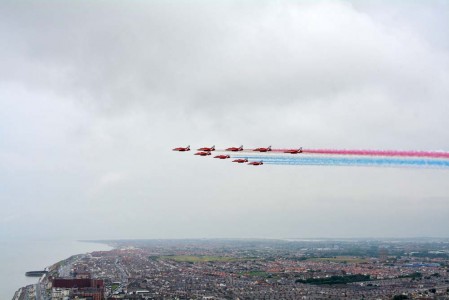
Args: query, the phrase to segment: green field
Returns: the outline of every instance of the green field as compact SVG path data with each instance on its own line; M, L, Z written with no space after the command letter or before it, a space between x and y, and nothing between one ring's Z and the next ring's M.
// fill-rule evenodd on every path
M120 286L117 284L113 284L111 287L111 292L113 292Z
M158 256L157 259L164 260L172 260L178 262L200 263L201 262L226 262L242 260L238 258L229 257L217 256L202 256L180 255L168 255L166 256Z
M249 276L261 277L265 277L265 278L269 276L270 276L270 274L264 271L249 271L251 272L244 273L242 274Z
M340 263L364 263L368 261L367 259L355 257L347 256L335 256L337 257L321 258L313 258L309 260L324 261L326 261Z

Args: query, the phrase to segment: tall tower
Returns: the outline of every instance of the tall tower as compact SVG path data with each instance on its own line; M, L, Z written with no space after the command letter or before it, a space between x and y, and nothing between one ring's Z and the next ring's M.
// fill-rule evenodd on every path
M378 252L379 259L382 261L386 261L388 257L388 250L385 248L380 248Z

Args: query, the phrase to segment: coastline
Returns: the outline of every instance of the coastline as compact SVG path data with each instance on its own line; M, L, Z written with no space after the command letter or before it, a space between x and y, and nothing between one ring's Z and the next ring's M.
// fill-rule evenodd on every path
M20 241L0 241L0 250L2 250L2 255L0 258L0 263L3 267L0 271L0 299L15 299L15 297L22 289L22 294L26 287L36 287L46 277L26 277L25 272L32 270L42 270L45 266L45 270L49 270L56 265L61 263L74 256L73 253L84 254L96 251L106 251L114 248L108 243L102 243L98 241L62 240L22 240Z
M50 299L46 293L46 286L47 288L49 283L48 279L49 275L54 276L59 273L60 266L70 263L71 260L75 261L78 259L84 257L91 252L83 254L77 254L73 255L66 259L57 262L45 268L46 272L39 277L37 283L21 287L14 293L12 300L21 300L21 294L28 294L28 298L39 300L43 300Z

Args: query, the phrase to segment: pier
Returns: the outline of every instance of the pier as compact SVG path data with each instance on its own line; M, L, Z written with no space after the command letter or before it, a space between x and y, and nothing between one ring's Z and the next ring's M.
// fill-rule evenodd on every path
M29 271L25 273L26 276L31 277L41 277L43 275L48 273L49 272L44 270L42 271Z

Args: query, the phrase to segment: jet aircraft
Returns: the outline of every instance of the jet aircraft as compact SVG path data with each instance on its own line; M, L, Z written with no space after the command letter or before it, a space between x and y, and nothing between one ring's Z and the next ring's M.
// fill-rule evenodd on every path
M211 155L211 153L209 152L198 152L193 155L206 156Z
M283 153L295 154L302 153L303 151L301 146L299 149L291 149L283 151Z
M218 155L213 158L223 159L227 159L231 157L228 155Z
M256 166L263 165L263 161L256 161L248 163L248 165L252 165Z
M248 159L244 158L246 159L236 159L231 162L243 163L248 162Z
M171 150L175 151L179 151L182 152L186 151L190 151L190 146L186 146L188 147L183 148L185 147L178 147Z
M196 150L200 151L206 151L210 152L211 151L215 151L215 147L213 144L213 146L209 148L210 147L203 147Z
M235 152L242 151L243 151L243 145L239 146L241 147L231 147L224 150L229 151Z
M251 151L265 152L272 151L271 146L266 147L268 148L262 148L264 147L254 149Z

